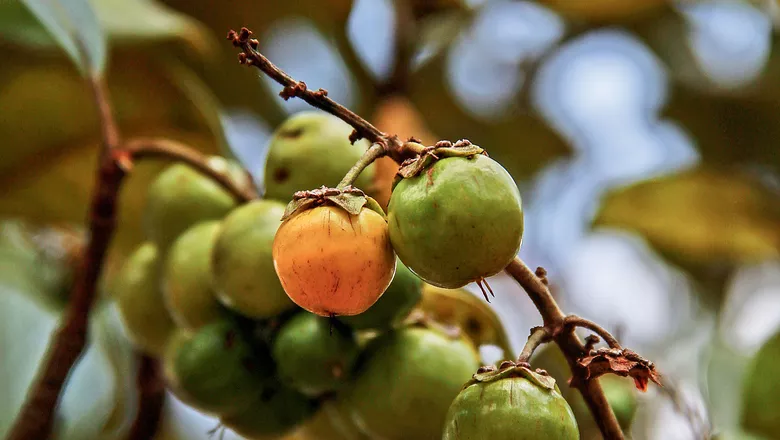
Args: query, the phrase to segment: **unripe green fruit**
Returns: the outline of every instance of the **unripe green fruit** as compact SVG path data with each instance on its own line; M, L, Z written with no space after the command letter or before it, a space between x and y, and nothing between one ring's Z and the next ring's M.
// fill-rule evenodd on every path
M350 375L359 351L357 341L351 331L335 321L309 313L304 312L298 314L284 324L277 335L274 342L273 353L280 379L288 385L309 396L316 396L339 389Z
M276 439L283 435L292 432L294 428L313 416L317 406L303 395L292 389L277 385L273 385L260 391L260 395L248 406L243 410L237 413L222 417L221 422L227 427L244 437L257 440L268 439Z
M400 259L415 273L426 282L443 288L457 288L478 280L494 275L504 269L516 255L520 247L523 231L523 213L518 188L509 173L498 163L483 155L469 157L449 157L438 161L417 176L400 180L393 190L388 207L388 220L391 242Z
M132 255L126 260L113 283L113 293L123 323L130 339L137 348L144 352L153 356L158 356L163 353L169 337L175 328L174 324L165 306L160 284L161 262L157 247L151 243L144 243L136 249Z
M380 438L388 440L403 439L433 439L440 438L449 406L479 364L478 355L471 343L462 338L454 338L430 329L407 327L384 334L371 341L365 352L365 357L351 389L346 392L345 403L350 409L355 424L372 438Z
M224 317L225 310L217 300L212 287L211 264L211 252L220 229L220 221L208 221L196 225L188 229L173 243L167 255L163 283L163 291L166 305L177 326L193 330Z
M169 386L181 400L200 410L221 415L237 413L250 406L259 396L264 386L273 373L273 362L267 349L251 346L233 322L225 320L204 326L190 334L182 332L174 338L166 351L164 359L166 380Z
M546 439L569 440L579 439L578 427L572 411L552 378L536 374L528 369L519 367L510 367L506 369L490 373L477 374L464 388L453 402L449 410L442 440L529 440Z
M765 342L752 361L752 365L748 368L744 383L742 407L742 425L748 433L764 436L768 438L776 438L780 430L780 379L780 331Z
M323 186L335 187L351 167L369 147L368 141L360 140L351 145L349 137L353 130L350 126L334 116L319 111L304 111L291 116L277 128L270 141L264 176L265 190L265 197L288 202L296 191L309 190ZM364 170L353 185L365 189L371 189L375 166L371 165Z
M286 206L280 202L269 200L256 200L239 207L225 218L212 253L212 270L215 288L219 300L228 307L246 316L256 318L269 318L295 306L286 294L275 272L272 251L273 241Z
M409 270L401 261L397 260L395 275L390 285L377 302L364 312L358 315L341 317L338 319L356 330L375 329L386 329L401 323L411 311L421 301L423 281Z
M190 227L203 221L220 219L238 204L234 197L213 180L184 164L174 164L162 171L149 187L144 222L144 227L149 239L165 251L181 233ZM241 167L217 156L208 158L209 165L219 172L229 176L242 187L248 185L248 178Z
M307 440L369 440L370 438L355 425L348 413L348 409L340 399L333 401L328 401L322 404L314 417L307 422L299 432L301 438Z
M339 389L349 376L359 351L357 340L349 329L335 321L309 313L303 312L296 315L283 325L276 337L273 348L273 356L277 364L278 375L284 383L307 395L314 396Z

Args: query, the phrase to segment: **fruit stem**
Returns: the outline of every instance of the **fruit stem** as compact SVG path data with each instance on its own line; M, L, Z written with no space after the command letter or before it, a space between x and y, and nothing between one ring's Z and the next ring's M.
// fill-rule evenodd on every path
M534 273L523 261L516 257L505 269L524 289L542 316L544 325L551 333L553 339L560 348L567 360L571 371L574 376L581 376L577 361L585 355L585 347L572 328L564 325L566 317L554 299L545 281ZM619 424L598 380L581 377L577 377L575 383L598 425L603 437L607 440L623 440L624 436ZM538 273L544 274L543 270Z
M602 338L610 348L618 349L622 349L622 347L614 336L612 335L605 329L596 323L586 319L573 315L569 315L564 320L564 326L568 328L580 327L589 329Z
M361 157L351 168L337 186L338 189L343 189L352 185L359 176L362 171L377 159L385 155L385 148L380 144L373 144L370 148L365 151Z
M243 203L259 198L251 176L247 175L247 181L252 183L243 188L235 183L228 175L216 171L209 165L205 156L199 152L179 142L170 139L160 138L138 138L129 140L121 149L127 152L134 161L146 158L161 158L186 164L218 184L232 195L238 203Z
M551 340L550 333L547 328L539 326L532 329L528 339L518 358L517 363L528 363L530 360L535 350L541 345L550 341Z

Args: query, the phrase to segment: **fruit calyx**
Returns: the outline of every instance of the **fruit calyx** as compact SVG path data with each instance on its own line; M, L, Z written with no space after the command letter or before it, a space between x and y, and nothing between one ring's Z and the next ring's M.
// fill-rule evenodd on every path
M525 363L516 363L512 361L502 361L498 368L492 365L483 366L479 368L470 381L463 386L465 388L476 383L490 382L503 379L517 377L526 379L538 386L547 390L554 390L556 385L556 380L544 370L540 369L533 370Z
M396 182L403 178L408 178L417 176L440 159L448 157L471 157L478 154L488 155L485 150L467 140L463 139L454 143L447 141L439 141L433 146L424 147L420 144L409 142L415 145L420 152L416 157L405 160L401 165L396 175Z
M330 188L323 186L317 189L295 192L292 200L286 207L282 220L285 220L295 215L312 208L327 204L340 207L352 215L358 215L364 207L372 210L376 212L386 219L386 215L376 200L369 196L363 191L350 185L344 188Z

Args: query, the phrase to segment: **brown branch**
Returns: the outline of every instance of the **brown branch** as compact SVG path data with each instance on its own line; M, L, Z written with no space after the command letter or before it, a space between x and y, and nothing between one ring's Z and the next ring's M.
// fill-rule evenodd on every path
M525 290L542 316L545 328L552 329L553 339L564 354L573 374L578 374L580 369L576 361L587 354L582 343L572 328L564 328L565 315L553 298L546 284L517 257L504 270L517 281ZM624 439L623 433L598 381L599 380L578 380L573 382L582 395L597 423L604 438L608 440L619 440Z
M414 49L414 44L417 31L416 29L417 25L412 6L408 1L394 2L396 23L395 30L395 44L392 70L387 80L383 83L377 85L377 94L381 97L385 97L397 94L402 94L406 92L408 88L409 76Z
M528 339L517 360L517 364L527 364L531 358L535 350L541 345L549 341L550 341L550 333L548 329L544 327L534 327L531 331Z
M207 162L207 158L203 155L184 144L173 140L161 138L140 138L129 140L123 147L132 160L128 165L135 161L145 158L159 158L184 163L201 173L207 176L224 188L240 203L246 202L258 198L257 192L253 185L243 188L235 183L228 175L215 171ZM251 177L246 180L251 181Z
M165 400L165 386L158 360L139 353L139 366L136 384L138 392L139 403L136 415L127 440L145 440L153 438L158 428Z
M594 332L604 340L610 348L623 349L616 338L605 329L596 323L586 319L573 315L568 315L564 321L564 326L573 328L576 327L580 327L588 329Z
M88 78L98 110L99 118L101 122L102 140L103 138L101 160L105 158L105 153L111 149L119 146L119 130L116 122L113 116L111 102L108 96L108 88L106 83L102 76L94 74Z

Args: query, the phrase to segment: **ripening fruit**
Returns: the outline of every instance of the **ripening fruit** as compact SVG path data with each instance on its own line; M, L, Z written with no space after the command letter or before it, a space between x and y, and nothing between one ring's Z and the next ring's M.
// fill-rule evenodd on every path
M561 394L554 380L549 376L543 376L521 367L509 367L502 370L474 375L453 402L449 410L442 440L536 440L540 439L579 440L578 427L571 409Z
M393 247L404 264L426 282L441 287L453 289L496 274L510 263L519 250L523 232L523 213L518 188L509 173L498 163L484 155L476 155L469 158L453 157L441 159L417 176L401 180L393 190L388 207L388 224Z
M282 326L273 344L273 357L277 364L278 375L284 383L307 395L318 396L330 391L336 391L350 377L352 368L359 352L357 340L350 330L337 322L308 313L302 312L293 317Z
M348 138L354 129L336 117L320 111L305 111L293 115L278 127L270 141L264 176L265 190L265 197L288 202L296 191L307 190L324 186L335 187L351 167L369 147L368 141L361 140L351 144ZM375 166L371 165L361 173L353 186L370 189Z
M266 347L252 346L233 322L225 320L204 326L193 333L182 331L172 340L164 355L164 370L167 384L181 400L200 410L221 415L238 413L251 405L259 396L269 376L273 375L273 362Z
M153 356L159 356L164 352L168 339L175 328L174 324L165 306L160 284L161 261L157 247L151 243L144 243L136 249L132 255L126 260L113 283L113 293L122 321L133 344L142 351Z
M237 208L225 218L212 253L212 269L215 289L219 300L228 307L243 315L254 318L269 318L295 306L288 297L281 285L274 269L272 253L272 245L285 208L282 203L270 200L256 200Z
M162 171L149 187L145 212L144 225L148 238L162 250L167 250L168 246L183 232L190 227L203 221L220 219L238 204L233 196L212 180L184 164L174 164ZM229 176L243 186L248 185L248 177L241 167L222 158L214 156L209 158L209 165L214 169Z
M166 305L177 326L193 330L217 320L224 316L225 311L217 300L212 285L211 266L211 255L220 227L220 221L208 221L193 226L180 235L168 251L162 285Z
M778 414L780 407L780 362L780 331L765 342L753 359L744 380L742 407L742 425L748 433L774 438L780 433L780 418Z
M423 282L399 260L396 260L396 273L390 285L377 302L364 312L358 315L341 317L340 320L354 329L358 330L375 329L387 329L399 324L406 318L414 307L420 302L422 295Z
M298 426L314 415L317 406L303 395L292 389L277 384L273 384L261 390L259 395L249 406L237 413L221 417L220 422L240 435L249 439L274 439L291 432Z
M385 219L379 213L364 207L358 215L351 215L340 207L324 205L292 215L283 222L276 235L273 245L273 258L276 271L287 295L297 304L308 311L323 316L348 316L362 313L377 301L390 284L394 275L396 258L390 243Z
M365 357L360 365L359 374L344 397L355 424L372 438L380 438L388 440L425 439L437 439L441 437L448 407L479 365L479 357L473 345L462 337L452 337L431 329L407 327L384 334L371 341L366 349Z

